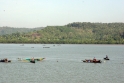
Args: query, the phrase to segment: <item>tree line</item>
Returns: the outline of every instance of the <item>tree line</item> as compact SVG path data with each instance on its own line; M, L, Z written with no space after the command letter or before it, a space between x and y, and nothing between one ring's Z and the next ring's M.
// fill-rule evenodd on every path
M124 44L124 23L99 23L81 22L73 22L75 23L70 23L66 25L62 26L48 26L43 29L37 30L36 30L29 32L25 33L25 32L22 33L20 32L9 34L4 35L0 36L0 43L33 43L50 44Z

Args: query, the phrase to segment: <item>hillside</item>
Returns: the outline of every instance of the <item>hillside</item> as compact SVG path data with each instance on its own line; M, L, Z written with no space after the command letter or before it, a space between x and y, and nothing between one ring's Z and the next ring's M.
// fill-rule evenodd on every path
M25 33L22 34L18 32L19 33L14 33L10 35L5 35L1 36L0 41L0 43L36 43L57 44L124 44L124 23L98 23L82 22L84 23L79 22L75 22L62 26L48 26L45 28L40 30L36 30L31 32Z
M0 35L3 35L15 33L19 32L20 33L25 32L23 33L34 31L35 30L39 30L44 28L45 27L33 28L20 28L8 27L0 27Z

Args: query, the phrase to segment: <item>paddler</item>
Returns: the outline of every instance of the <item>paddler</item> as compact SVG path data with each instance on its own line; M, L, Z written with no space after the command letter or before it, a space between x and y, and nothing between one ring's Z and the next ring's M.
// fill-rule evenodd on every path
M106 54L106 59L108 59L108 56Z
M34 61L34 57L30 60L33 61Z
M6 58L3 60L6 62L8 62L8 59Z
M94 56L93 62L96 62L96 58Z

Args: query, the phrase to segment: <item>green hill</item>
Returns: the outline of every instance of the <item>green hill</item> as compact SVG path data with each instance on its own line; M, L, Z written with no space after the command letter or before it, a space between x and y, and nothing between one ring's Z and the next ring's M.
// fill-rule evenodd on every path
M20 32L18 33L27 32L31 32L31 31L43 29L45 27L33 28L19 28L9 27L5 26L7 27L0 27L0 35L3 35L15 33Z
M62 26L48 26L43 29L39 30L32 31L27 33L24 33L22 34L18 32L19 33L14 33L10 35L5 35L1 36L0 41L0 43L38 43L55 44L124 44L124 23L98 23L82 22L84 23L79 22L75 22Z

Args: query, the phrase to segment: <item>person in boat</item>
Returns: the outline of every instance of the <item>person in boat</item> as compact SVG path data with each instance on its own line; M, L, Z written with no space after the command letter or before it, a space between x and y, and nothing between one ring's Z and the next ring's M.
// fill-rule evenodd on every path
M33 61L34 61L34 57L30 60Z
M33 63L35 63L35 61L34 57L32 58L31 58L30 62Z
M96 58L94 56L93 61L94 62L96 62Z
M106 59L108 59L108 56L106 54Z
M90 62L90 59L87 61Z
M86 58L85 61L87 62Z
M6 58L3 60L6 62L8 62L8 59Z

